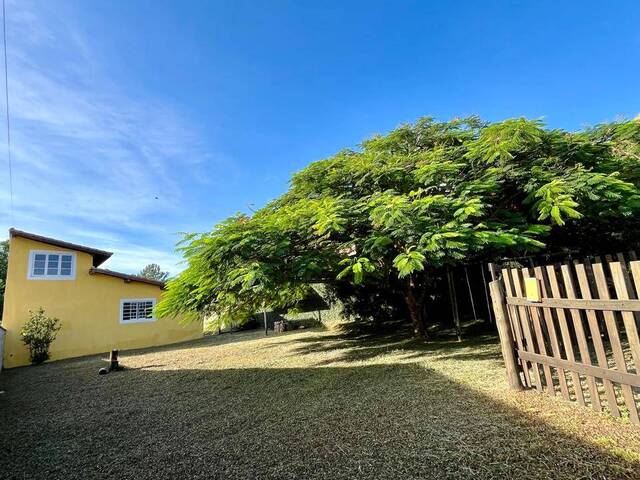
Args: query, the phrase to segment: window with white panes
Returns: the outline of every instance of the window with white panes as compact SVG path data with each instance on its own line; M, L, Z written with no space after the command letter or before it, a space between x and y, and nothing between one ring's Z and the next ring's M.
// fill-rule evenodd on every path
M75 263L76 258L74 253L66 252L40 251L31 251L30 256L28 276L29 279L62 280L69 280L75 278Z
M120 323L134 323L156 321L153 312L156 302L156 298L151 298L149 299L129 299L121 300L120 317Z

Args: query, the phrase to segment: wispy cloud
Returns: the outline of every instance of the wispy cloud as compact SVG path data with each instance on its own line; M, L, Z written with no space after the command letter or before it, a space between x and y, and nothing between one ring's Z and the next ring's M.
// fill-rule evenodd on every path
M22 1L9 4L9 76L14 172L14 216L16 226L73 241L90 241L92 245L117 251L109 266L135 272L151 261L175 272L179 268L171 247L176 238L173 233L184 228L184 214L188 209L183 184L208 182L199 165L211 160L196 128L177 107L150 97L129 93L111 82L99 62L100 55L83 34L65 19L35 8L27 2ZM3 187L0 191L0 228L5 229L10 223L8 189ZM1 172L3 185L8 185L7 173L4 167ZM132 237L145 246L132 246Z

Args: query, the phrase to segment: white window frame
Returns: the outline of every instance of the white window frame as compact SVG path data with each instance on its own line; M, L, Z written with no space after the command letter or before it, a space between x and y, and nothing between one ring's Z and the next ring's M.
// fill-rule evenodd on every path
M75 252L63 251L41 250L30 250L27 277L28 280L75 280L76 276L76 256ZM61 274L53 275L47 274L48 264L48 255L56 255L61 256L63 255L72 257L71 266L71 275L59 275ZM42 275L34 275L33 272L35 256L39 254L45 255L45 273ZM61 257L60 257L58 262L58 271L60 271L62 262Z
M124 313L124 304L129 302L152 302L152 308L155 309L157 298L134 298L132 299L121 299L120 304L120 311L119 316L120 324L129 324L142 323L155 322L156 320L155 314L152 314L152 317L148 318L135 319L125 320L123 319Z

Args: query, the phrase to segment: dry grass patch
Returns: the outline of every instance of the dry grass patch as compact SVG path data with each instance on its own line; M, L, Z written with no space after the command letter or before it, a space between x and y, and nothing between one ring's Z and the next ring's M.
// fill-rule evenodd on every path
M92 357L8 371L0 374L0 452L2 478L123 479L202 478L247 479L346 478L519 478L640 478L640 429L628 423L533 392L514 394L506 389L497 341L489 336L461 343L437 342L425 345L398 337L358 338L318 330L263 338L259 332L225 335L178 346L124 353L122 361L128 370L99 377L96 373L101 359Z

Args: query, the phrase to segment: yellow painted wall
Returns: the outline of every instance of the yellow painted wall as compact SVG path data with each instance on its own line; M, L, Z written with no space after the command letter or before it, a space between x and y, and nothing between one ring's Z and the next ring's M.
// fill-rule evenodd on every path
M54 316L61 320L61 329L51 347L51 360L108 352L112 349L130 349L169 344L202 337L202 322L195 322L182 325L176 318L159 318L153 322L120 324L120 303L121 299L152 298L161 299L162 291L158 286L137 282L126 283L121 279L98 274L89 275L89 271L92 266L92 256L86 253L66 249L15 236L11 238L2 325L6 330L3 367L8 368L29 364L29 353L20 336L20 329L28 317L28 312L43 307L47 316ZM29 256L31 250L70 251L76 254L76 271L75 280L28 280Z

